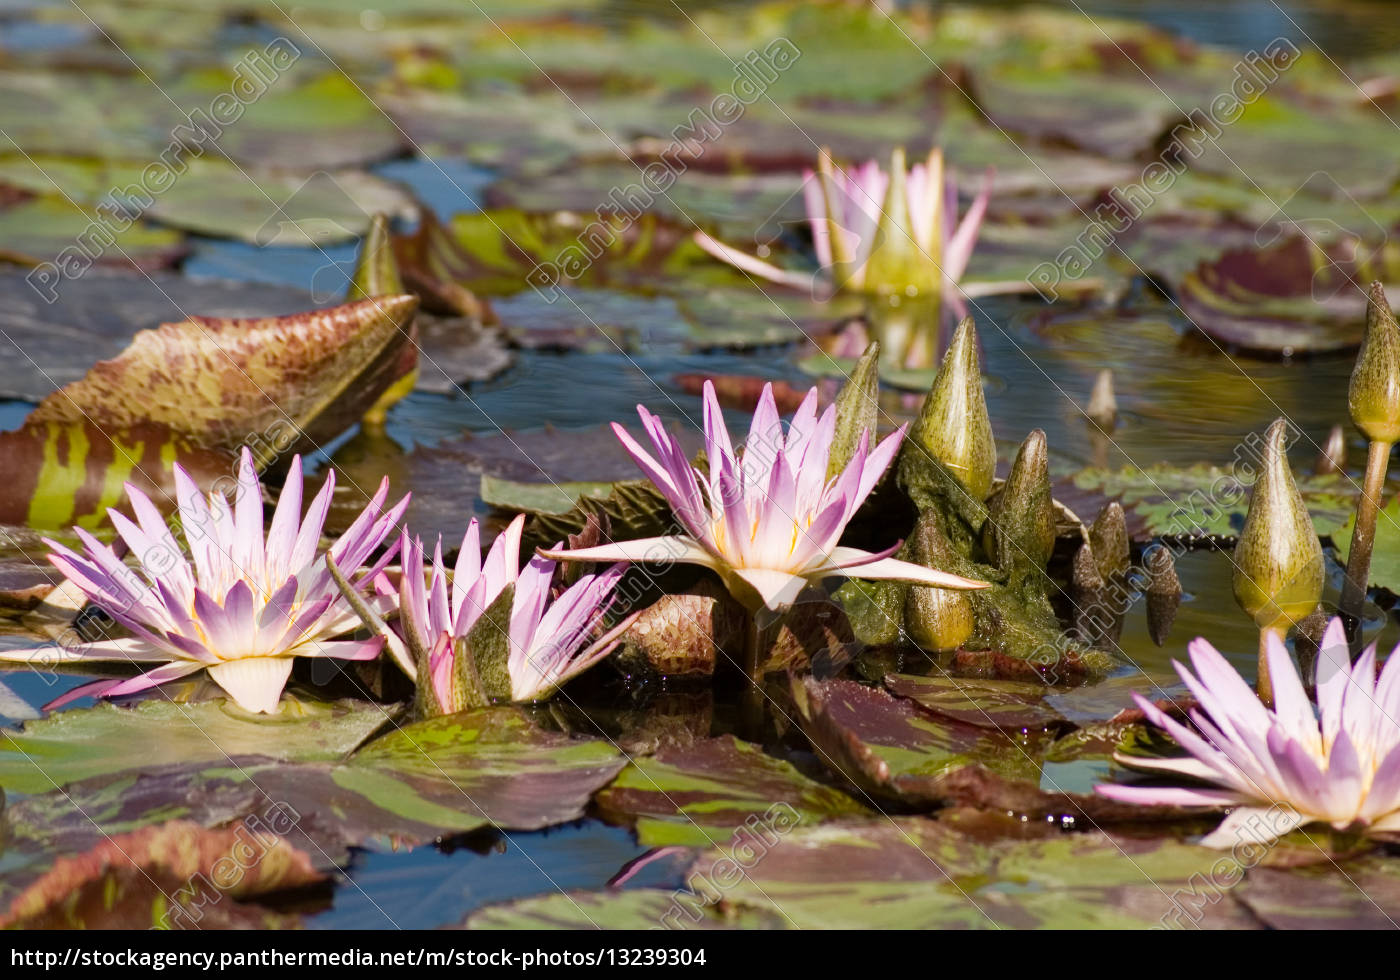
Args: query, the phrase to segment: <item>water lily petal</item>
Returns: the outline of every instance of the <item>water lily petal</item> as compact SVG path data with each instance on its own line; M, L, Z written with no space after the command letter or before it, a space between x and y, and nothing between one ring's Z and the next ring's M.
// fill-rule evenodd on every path
M1268 844L1307 822L1308 818L1294 810L1282 806L1265 807L1241 806L1233 810L1217 828L1201 840L1202 845L1218 849L1232 849L1242 844Z
M225 662L208 668L211 678L222 687L239 706L251 712L274 713L292 668L292 657L253 657Z

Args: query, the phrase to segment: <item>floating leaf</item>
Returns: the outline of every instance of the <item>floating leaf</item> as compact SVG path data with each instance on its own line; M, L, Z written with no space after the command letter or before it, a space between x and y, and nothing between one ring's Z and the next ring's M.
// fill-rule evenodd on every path
M1371 240L1314 241L1306 237L1291 237L1267 248L1233 250L1185 275L1177 289L1182 308L1199 330L1225 345L1241 350L1286 355L1354 350L1360 343L1366 317L1366 292L1361 283L1378 278L1400 284L1400 254L1385 238L1385 231L1376 227Z
M1371 857L1363 860L1338 864L1334 862L1307 867L1287 869L1256 867L1249 870L1244 881L1231 894L1268 927L1276 929L1377 929L1394 930L1400 919L1400 869L1393 857Z
M939 676L892 675L884 677L885 687L896 696L910 699L932 713L981 728L992 728L1005 732L1060 730L1069 724L1060 712L1045 702L1045 697L1052 689L1043 684L1030 682Z
M1393 497L1377 516L1376 527L1368 584L1380 586L1400 594L1400 497ZM1332 534L1337 550L1339 561L1345 564L1349 551L1355 524L1354 511L1348 518L1345 525Z
M647 889L643 890L557 893L488 906L472 913L463 926L472 930L612 929L637 930L657 928L668 914L674 917L674 895L664 891ZM720 929L768 929L785 927L785 919L770 910L748 909L728 909L712 906L702 912L698 921L687 921L684 928L697 930Z
M604 815L613 820L635 822L639 841L646 846L678 845L709 846L728 841L750 818L762 818L778 803L792 809L804 825L868 813L867 809L844 793L809 779L787 762L766 755L757 747L728 735L661 750L651 758L636 758L596 800Z
M107 431L85 420L69 422L30 422L13 432L0 433L0 468L10 477L0 489L0 525L67 530L75 524L88 529L108 526L107 509L125 504L124 483L130 483L145 492L164 513L175 509L174 463L182 465L199 486L207 488L233 472L234 457L226 452L194 448L186 438L157 425L140 425L128 430Z
M143 771L175 764L226 763L231 756L258 756L289 761L338 760L392 719L394 710L363 702L319 703L284 699L274 715L252 715L226 700L182 704L151 698L128 708L105 702L92 708L66 710L26 724L19 732L0 732L0 789L23 793L40 793L91 777Z
M403 370L400 355L417 302L412 296L371 298L326 310L279 317L234 319L195 316L137 334L130 347L115 359L99 362L86 376L46 398L30 417L32 422L90 421L105 427L123 428L150 422L160 424L200 445L235 450L258 439L277 442L282 453L318 448L358 420Z
M243 828L212 830L187 822L176 821L105 839L83 854L57 858L52 867L12 900L0 920L0 929L109 929L273 927L297 923L294 917L275 914L242 902L266 893L295 889L323 882L326 875L314 869L308 856L273 834L252 836Z
M44 292L63 279L78 278L93 266L155 271L173 266L189 252L183 235L171 229L154 227L142 222L114 222L93 210L65 200L43 197L0 208L0 259L38 268L34 274L36 288Z
M884 929L1009 928L1148 928L1179 912L1172 897L1208 876L1221 859L1221 852L1171 841L1114 837L1098 832L988 843L935 822L916 818L895 818L861 824L802 827L791 831L753 864L741 869L723 849L701 856L687 876L687 898L666 923L682 928L715 897L722 896L726 908L779 913L796 928ZM1209 924L1249 928L1253 921L1227 900L1203 910Z
M1201 463L1186 468L1155 463L1143 469L1131 466L1118 470L1087 468L1056 483L1054 495L1077 513L1093 513L1109 499L1118 500L1124 508L1130 537L1136 540L1161 536L1188 538L1214 536L1233 538L1242 528L1247 509L1249 488L1234 471ZM1343 474L1299 476L1295 479L1319 536L1336 538L1347 523L1355 506L1357 485Z

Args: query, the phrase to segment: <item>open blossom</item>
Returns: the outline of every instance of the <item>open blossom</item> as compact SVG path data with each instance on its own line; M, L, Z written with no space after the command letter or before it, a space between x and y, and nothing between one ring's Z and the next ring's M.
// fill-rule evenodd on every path
M1334 617L1326 629L1317 661L1317 713L1281 639L1269 633L1267 656L1272 677L1275 708L1267 710L1253 690L1214 647L1199 637L1188 648L1195 674L1178 663L1176 669L1202 708L1190 714L1200 734L1173 720L1140 695L1133 695L1150 722L1167 731L1190 755L1176 760L1118 756L1120 763L1148 771L1189 777L1212 785L1208 787L1097 786L1100 794L1128 803L1235 807L1227 819L1203 843L1228 848L1245 836L1260 843L1307 823L1326 823L1337 829L1364 833L1400 830L1400 647L1393 651L1377 681L1375 644L1367 648L1353 667L1342 622Z
M713 385L706 380L703 395L708 476L692 467L677 439L640 404L637 411L657 453L656 458L614 422L613 429L633 459L667 499L685 534L641 539L569 551L544 551L544 557L565 559L695 563L717 571L731 593L752 612L764 607L776 613L791 605L805 585L831 575L900 580L948 589L981 589L988 584L890 557L899 544L877 554L837 544L844 530L894 458L905 432L903 427L871 450L871 432L865 431L847 467L829 479L827 472L836 423L834 404L817 417L817 388L810 389L784 434L770 385L763 389L742 454L732 448Z
M400 597L402 629L415 629L413 645L429 654L429 673L439 708L447 714L460 710L453 682L456 656L469 655L459 643L508 586L514 586L509 623L509 653L507 663L512 701L523 702L545 699L563 684L604 659L615 646L622 629L616 628L600 638L592 639L625 567L621 564L581 578L551 601L551 585L557 563L535 557L520 571L519 552L524 516L519 516L497 537L483 562L481 557L478 521L472 518L462 543L453 575L449 579L437 545L430 578L426 572L422 543L403 534L404 563ZM417 672L396 650L395 656L412 676Z
M83 555L49 539L50 561L132 636L69 648L52 646L0 652L0 659L40 663L107 661L161 664L136 678L83 685L56 703L84 695L114 696L134 693L204 670L245 710L273 712L297 656L365 660L378 656L384 639L334 640L360 626L359 617L338 590L317 548L335 484L332 471L303 519L301 461L295 456L265 539L261 490L250 451L243 449L233 502L217 491L205 498L178 463L174 468L179 514L191 557L187 561L155 505L135 486L125 487L136 522L111 509L108 516L140 564L139 572L123 563L110 548L79 527L74 529L84 545ZM368 506L329 550L339 567L357 571L391 533L409 503L407 496L387 512L382 511L389 490L386 478ZM363 590L395 554L392 546L357 581Z
M742 270L785 285L908 295L910 291L946 297L959 319L967 314L962 292L956 287L967 267L990 199L990 174L961 221L957 220L957 188L937 148L922 162L906 171L903 150L896 150L888 173L874 159L848 169L834 167L826 150L820 152L817 171L804 170L804 203L818 261L827 275L817 278L783 269L730 247L699 231L696 242L712 254Z

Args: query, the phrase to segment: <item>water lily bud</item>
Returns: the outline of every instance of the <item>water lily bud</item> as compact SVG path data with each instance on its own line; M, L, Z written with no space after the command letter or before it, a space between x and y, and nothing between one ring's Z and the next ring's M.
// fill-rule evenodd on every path
M392 248L388 216L376 213L362 242L354 272L347 293L347 300L352 301L384 295L398 295L406 292Z
M992 429L983 391L975 328L969 316L959 325L911 434L911 441L945 466L977 500L984 500L989 492L995 475L996 455Z
M984 543L993 562L1004 570L1020 567L1044 568L1053 551L1056 535L1055 518L1049 476L1047 443L1043 430L1036 429L1031 431L1019 449L1005 484L989 505Z
M1393 444L1400 439L1400 332L1381 283L1374 282L1370 286L1366 329L1350 382L1349 393L1349 408L1352 421L1369 440Z
M1089 538L1100 573L1106 580L1125 574L1130 564L1130 545L1124 512L1118 501L1111 501L1103 507L1089 529Z
M1092 547L1088 542L1083 542L1077 550L1071 564L1071 583L1077 595L1089 595L1105 587L1105 583L1099 570Z
M919 294L936 295L942 290L941 258L922 249L911 216L904 149L898 147L892 154L890 178L875 235L874 245L865 264L864 285L865 291L905 296ZM943 187L941 155L938 159L938 172L927 175L931 187ZM936 234L933 241L942 241Z
M1326 475L1340 473L1345 470L1346 460L1346 444L1345 431L1341 425L1334 425L1329 432L1325 440L1320 454L1314 465L1314 471L1316 475Z
M836 401L836 425L828 466L828 479L843 471L852 458L864 432L870 432L870 446L874 447L878 412L878 362L880 347L879 342L872 342L858 361L849 378L838 394Z
M1115 427L1117 418L1117 406L1113 386L1113 377L1111 369L1102 369L1097 376L1086 411L1088 418L1106 432L1111 431Z
M1159 543L1147 549L1142 559L1147 573L1146 604L1149 636L1158 647L1164 646L1182 599L1183 592L1175 567L1174 558L1170 549Z
M1261 629L1283 629L1312 613L1321 596L1324 572L1323 557L1318 536L1290 471L1284 446L1287 424L1281 419L1272 424L1266 434L1262 464L1251 494L1248 514L1236 548L1233 589L1236 600Z
M972 635L975 619L972 604L965 593L950 590L922 587L911 587L906 597L905 608L905 628L910 639L922 649L932 652L946 652L956 650Z
M957 649L971 636L975 623L974 609L969 599L958 591L910 585L905 598L904 613L905 632L920 648L933 652L944 652ZM927 513L920 516L910 537L911 558L915 561L929 567L949 567L956 559L954 549L943 532L934 513Z

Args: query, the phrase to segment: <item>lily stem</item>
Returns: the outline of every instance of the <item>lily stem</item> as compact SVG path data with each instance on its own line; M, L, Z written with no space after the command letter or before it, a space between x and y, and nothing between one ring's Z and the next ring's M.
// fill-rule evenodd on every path
M1356 514L1356 522L1350 545L1345 577L1339 607L1350 634L1355 638L1365 598L1373 549L1377 519L1392 443L1372 440L1369 445L1366 470Z
M1274 633L1280 641L1285 640L1288 628L1286 621L1281 625L1265 627L1260 630L1259 637L1258 669L1257 676L1257 695L1266 708L1272 708L1274 700L1272 680L1268 662L1269 634Z

